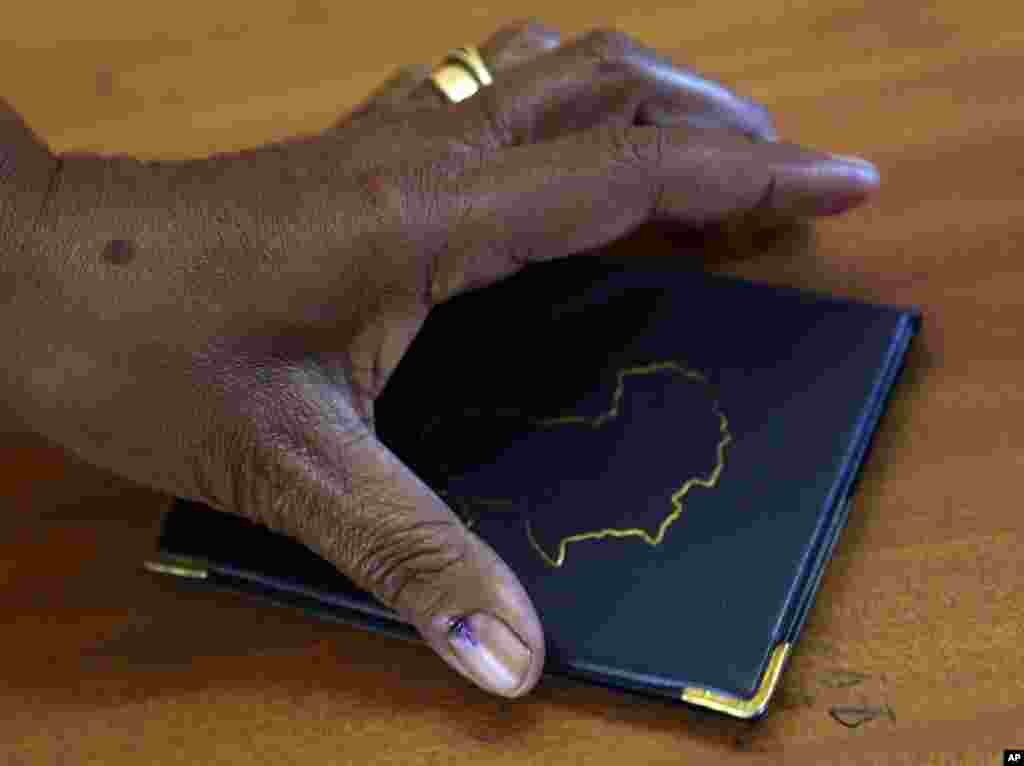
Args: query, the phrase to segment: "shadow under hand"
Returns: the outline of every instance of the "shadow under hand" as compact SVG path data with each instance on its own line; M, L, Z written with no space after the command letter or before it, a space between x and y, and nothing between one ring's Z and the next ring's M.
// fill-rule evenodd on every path
M580 395L605 373L634 361L626 358L629 342L649 323L661 297L657 290L608 290L600 283L609 266L595 259L589 262L570 260L532 268L484 291L462 295L435 310L377 402L377 428L381 438L431 486L444 486L447 477L495 458L502 448L531 429L530 419L550 417L572 408ZM458 434L438 432L439 423L458 423ZM422 373L427 369L436 371L429 381Z
M646 223L632 233L598 251L599 257L624 265L655 259L678 259L682 268L705 268L712 271L745 261L784 260L807 254L813 249L815 231L812 222L799 220L768 222L749 218L740 221L696 227L669 222Z

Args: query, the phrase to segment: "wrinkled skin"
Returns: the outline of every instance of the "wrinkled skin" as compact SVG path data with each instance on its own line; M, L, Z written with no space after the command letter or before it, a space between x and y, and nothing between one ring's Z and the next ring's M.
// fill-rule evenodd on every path
M496 82L460 104L448 104L425 79L429 68L403 70L354 112L320 135L190 161L142 162L124 156L53 155L10 110L0 120L0 169L0 250L0 339L6 352L1 393L33 428L87 460L140 483L258 521L301 541L413 623L439 655L466 677L499 695L520 696L535 686L544 662L544 634L527 595L506 565L374 436L373 403L433 306L460 292L484 286L533 262L591 251L654 219L698 226L762 215L785 221L838 213L863 201L879 183L873 167L778 141L766 109L654 54L620 32L599 30L562 44L557 33L537 23L519 23L500 30L480 48ZM474 659L481 643L512 673L507 677ZM524 653L497 638L502 623L530 650ZM461 620L478 613L498 620Z

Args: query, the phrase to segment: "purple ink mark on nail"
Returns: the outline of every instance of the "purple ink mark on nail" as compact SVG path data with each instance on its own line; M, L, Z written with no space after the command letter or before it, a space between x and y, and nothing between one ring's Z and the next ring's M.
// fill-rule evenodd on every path
M452 638L464 641L474 647L479 646L478 641L468 623L463 616L454 620L451 624L449 631Z

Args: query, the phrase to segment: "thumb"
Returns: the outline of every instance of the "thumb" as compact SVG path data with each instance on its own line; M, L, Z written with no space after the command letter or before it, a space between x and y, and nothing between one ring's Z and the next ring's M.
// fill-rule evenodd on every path
M528 595L511 570L489 546L466 527L445 503L357 419L346 419L342 428L334 418L311 417L301 426L265 439L264 463L273 469L247 473L251 476L275 477L262 491L242 493L256 505L245 512L295 538L332 563L353 582L396 611L400 618L413 625L437 654L462 675L486 690L507 697L519 697L533 688L541 674L545 655L543 631Z

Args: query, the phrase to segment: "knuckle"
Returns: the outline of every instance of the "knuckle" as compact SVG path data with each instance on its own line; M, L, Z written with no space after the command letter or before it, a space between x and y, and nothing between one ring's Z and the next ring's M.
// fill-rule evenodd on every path
M511 22L502 28L502 34L507 35L509 39L515 42L545 42L557 37L557 32L551 27L533 17L528 17Z
M616 125L607 129L613 157L617 162L629 165L656 166L661 164L665 156L667 141L665 132L653 126L636 127L627 125Z
M330 442L316 425L325 418L321 402L305 393L304 384L331 385L328 373L309 361L299 365L284 359L268 359L271 351L234 349L229 362L216 362L219 367L229 363L232 370L215 372L207 387L215 401L205 433L189 450L193 479L198 494L216 507L248 518L281 533L301 536L325 522L329 513L330 498L313 479L318 463L334 455L343 438L344 448L369 434L356 413L345 406L331 410L332 428ZM331 461L332 495L344 496L353 492L353 476L345 461Z
M359 553L354 557L352 574L359 582L384 603L402 612L418 616L431 613L447 595L443 585L445 577L464 563L467 557L466 540L454 520L383 521L377 516L374 530L364 534L358 543Z
M497 82L491 86L480 90L471 98L463 102L467 108L472 110L480 125L479 140L483 143L479 148L488 153L496 149L516 143L514 130L510 114L507 109L501 84Z
M603 64L615 64L620 62L636 49L636 43L630 36L619 30L612 28L598 28L589 32L582 40L582 47L587 54Z
M533 17L523 17L505 24L498 33L511 39L515 39L525 37L531 37L539 31L543 29L543 25Z
M260 523L275 531L288 533L294 514L290 510L294 505L294 482L289 481L281 461L250 428L236 428L226 430L207 441L203 448L194 454L192 465L201 499L213 506Z
M275 531L294 536L305 537L321 528L328 513L325 499L310 486L307 478L309 472L308 459L299 453L292 437L259 437L234 460L235 469L231 471L232 503L238 511ZM343 495L350 480L339 470L334 477L335 490Z

